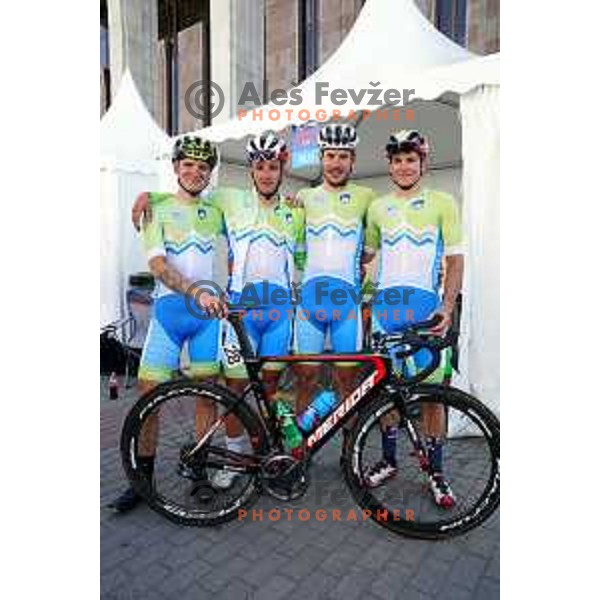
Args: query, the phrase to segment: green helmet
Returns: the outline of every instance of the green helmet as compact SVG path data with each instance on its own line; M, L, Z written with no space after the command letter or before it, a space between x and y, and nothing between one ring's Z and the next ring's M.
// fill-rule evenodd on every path
M186 135L181 138L177 139L173 147L172 160L176 161L187 158L204 161L213 169L217 162L218 158L218 153L216 145L207 140L202 140L199 136Z

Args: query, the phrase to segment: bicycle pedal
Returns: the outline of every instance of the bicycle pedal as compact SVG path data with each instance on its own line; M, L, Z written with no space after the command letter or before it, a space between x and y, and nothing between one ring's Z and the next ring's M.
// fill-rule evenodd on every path
M207 480L199 482L195 482L193 486L191 487L189 495L197 502L202 503L207 503L213 501L218 494L218 491L214 489L211 483Z

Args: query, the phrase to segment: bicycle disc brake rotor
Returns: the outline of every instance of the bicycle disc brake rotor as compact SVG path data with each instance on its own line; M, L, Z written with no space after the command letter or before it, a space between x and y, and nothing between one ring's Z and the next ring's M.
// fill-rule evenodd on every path
M293 500L299 498L305 494L309 484L309 480L305 465L304 463L289 455L279 454L271 457L266 460L262 466L261 476L263 485L268 494L280 500L287 501Z

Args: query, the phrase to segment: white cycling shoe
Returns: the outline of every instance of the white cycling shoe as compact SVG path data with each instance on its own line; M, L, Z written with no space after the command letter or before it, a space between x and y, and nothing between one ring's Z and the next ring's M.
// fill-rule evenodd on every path
M214 487L223 490L228 489L232 486L235 481L239 476L238 472L221 469L215 472L211 478L211 482Z

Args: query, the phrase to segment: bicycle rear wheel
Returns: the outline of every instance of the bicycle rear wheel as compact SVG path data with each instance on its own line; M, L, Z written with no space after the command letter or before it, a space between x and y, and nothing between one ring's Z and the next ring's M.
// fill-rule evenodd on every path
M237 518L239 509L246 508L257 499L259 492L257 457L265 454L267 442L262 424L251 408L222 386L207 382L177 381L160 385L140 398L126 417L121 436L121 456L125 472L133 487L145 500L151 508L177 523L197 526L214 525ZM226 416L237 419L239 431L237 452L231 452L226 445ZM154 473L151 481L140 466L140 457L154 455ZM228 487L223 481L223 474L234 479Z
M357 503L379 524L399 534L426 539L440 539L464 533L485 521L498 508L500 497L499 462L500 452L500 427L497 417L480 402L458 389L442 385L424 384L412 389L404 407L400 398L383 397L375 401L361 416L350 434L349 453L344 462L346 480ZM430 467L424 457L425 431L423 415L431 411L433 405L442 405L443 409L435 408L445 416L445 435L443 439L443 472L455 495L455 504L450 509L436 506L429 488ZM368 488L365 477L369 468L382 460L381 423L395 423L399 427L396 453L397 473L378 487ZM416 445L410 433L411 428L416 438Z

